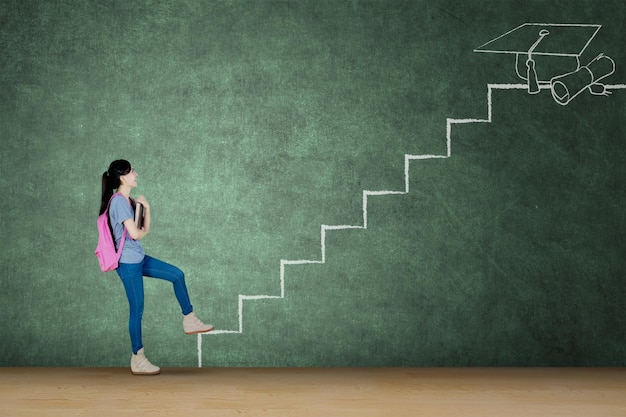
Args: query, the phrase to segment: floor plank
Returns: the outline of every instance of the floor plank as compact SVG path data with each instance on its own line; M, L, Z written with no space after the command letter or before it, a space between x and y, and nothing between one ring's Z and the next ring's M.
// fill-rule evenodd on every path
M0 415L13 417L30 416L179 416L358 416L398 416L555 417L622 417L626 415L626 370L622 368L221 368L163 369L159 376L132 376L127 368L0 368Z

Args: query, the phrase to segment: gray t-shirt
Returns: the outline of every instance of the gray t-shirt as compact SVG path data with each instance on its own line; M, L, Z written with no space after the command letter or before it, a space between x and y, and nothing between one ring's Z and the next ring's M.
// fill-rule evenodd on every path
M129 202L121 195L116 195L111 202L109 210L109 215L117 248L119 248L124 228L123 222L128 219L134 219L134 212ZM128 232L126 232L125 241L120 260L121 263L138 263L143 260L145 253L139 241L131 238Z

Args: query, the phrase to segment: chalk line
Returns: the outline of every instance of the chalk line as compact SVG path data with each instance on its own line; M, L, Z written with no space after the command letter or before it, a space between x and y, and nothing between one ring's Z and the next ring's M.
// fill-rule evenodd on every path
M279 280L280 295L238 295L238 329L230 330L216 330L203 334L198 334L197 346L198 354L198 367L202 368L202 337L223 334L243 334L243 306L245 301L250 301L268 299L285 299L285 270L287 266L314 264L324 264L326 260L326 234L330 231L353 229L368 229L368 198L377 196L402 195L409 193L410 173L410 162L414 160L439 159L450 158L452 154L451 143L452 126L456 124L483 123L492 123L492 94L494 90L528 90L528 84L488 84L487 101L487 118L483 119L472 118L458 119L446 118L446 152L442 154L405 154L404 158L405 162L404 170L405 182L405 189L398 191L384 190L376 191L364 190L362 194L362 204L363 220L362 225L321 225L320 237L321 255L320 260L309 260L305 259L297 260L280 259ZM626 89L626 84L616 84L614 85L606 85L606 89ZM540 85L540 89L550 89L550 85Z

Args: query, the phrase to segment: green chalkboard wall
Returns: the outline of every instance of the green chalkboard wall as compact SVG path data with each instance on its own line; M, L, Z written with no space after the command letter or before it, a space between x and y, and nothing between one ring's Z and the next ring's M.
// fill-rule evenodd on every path
M143 340L152 362L166 366L626 366L626 214L626 132L626 36L623 31L626 3L621 0L526 1L448 0L380 1L4 1L0 2L0 366L128 366L127 300L117 274L100 272L94 254L101 174L115 158L129 159L139 174L137 193L148 197L153 211L152 232L143 242L146 252L183 268L197 315L216 326L216 333L201 338L183 335L180 311L169 283L147 279ZM615 61L615 71L598 86L611 95L592 94L586 89L565 106L555 101L545 81L537 94L529 94L515 70L515 54L474 52L477 47L525 23L602 25L581 54L581 66L601 52Z

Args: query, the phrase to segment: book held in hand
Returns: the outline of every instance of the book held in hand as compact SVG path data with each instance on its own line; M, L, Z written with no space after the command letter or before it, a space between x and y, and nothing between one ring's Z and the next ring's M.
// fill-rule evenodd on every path
M137 202L136 204L135 211L135 223L137 227L141 230L142 229L144 225L145 209L143 205L143 204Z

